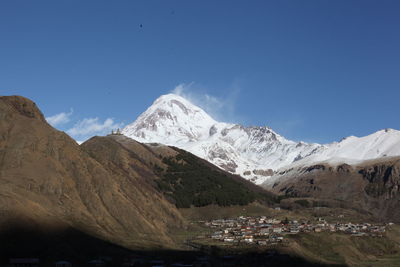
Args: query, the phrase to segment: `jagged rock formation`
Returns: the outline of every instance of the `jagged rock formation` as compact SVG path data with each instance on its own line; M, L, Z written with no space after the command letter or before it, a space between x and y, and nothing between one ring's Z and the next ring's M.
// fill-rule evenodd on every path
M393 199L399 196L400 187L400 159L396 162L390 161L372 165L362 168L359 172L368 183L365 188L365 192L371 197L387 199Z

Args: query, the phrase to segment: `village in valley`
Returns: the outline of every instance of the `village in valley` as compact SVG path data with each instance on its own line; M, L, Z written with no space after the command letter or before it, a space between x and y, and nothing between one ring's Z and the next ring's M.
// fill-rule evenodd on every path
M393 224L350 223L328 223L324 218L318 218L315 222L291 220L281 220L274 218L268 218L264 216L253 217L243 216L232 219L221 219L204 222L205 226L215 230L212 234L206 237L213 240L233 244L248 244L264 246L282 244L286 242L289 235L295 235L301 233L313 233L328 232L332 233L336 232L350 235L360 237L364 236L383 237L387 226Z

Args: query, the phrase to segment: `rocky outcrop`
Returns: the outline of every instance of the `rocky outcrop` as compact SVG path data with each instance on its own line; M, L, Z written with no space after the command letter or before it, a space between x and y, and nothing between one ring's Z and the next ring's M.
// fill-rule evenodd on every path
M400 177L399 166L394 165L390 164L388 165L384 164L380 164L361 169L359 172L368 183L365 188L365 192L369 195L373 197L382 197L386 199L392 199L398 197L399 192L400 188Z
M268 189L279 194L294 197L308 197L329 200L339 200L349 206L373 214L379 219L400 222L400 211L396 208L400 203L400 158L394 157L365 162L361 164L353 166L346 164L342 164L335 166L327 164L319 164L307 167L295 168L286 172L279 173L281 179L276 179L274 183L263 185Z
M271 169L256 169L252 171L254 173L252 174L263 176L272 176L274 173L275 172Z
M322 164L315 164L317 165L313 165L308 167L303 168L303 170L301 171L306 172L311 172L317 170L325 170L326 168L326 166Z
M336 167L336 171L340 173L340 172L349 173L354 170L353 169L350 165L343 163L345 164L342 164Z

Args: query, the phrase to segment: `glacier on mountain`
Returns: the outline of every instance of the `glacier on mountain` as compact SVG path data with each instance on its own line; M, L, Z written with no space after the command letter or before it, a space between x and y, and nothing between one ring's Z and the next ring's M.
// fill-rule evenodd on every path
M225 170L239 175L257 184L261 184L267 180L278 170L311 164L319 162L352 162L388 156L395 156L400 155L400 131L390 129L382 130L367 136L359 138L353 136L345 138L339 142L323 145L315 143L296 142L286 139L268 127L247 127L237 124L217 122L203 110L177 94L168 94L160 97L143 113L132 123L128 125L122 130L123 134L140 142L149 143L159 143L179 147L207 160Z

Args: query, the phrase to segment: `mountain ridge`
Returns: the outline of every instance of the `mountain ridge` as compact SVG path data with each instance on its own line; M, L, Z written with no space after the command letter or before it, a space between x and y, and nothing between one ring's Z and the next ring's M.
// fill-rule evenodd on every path
M153 142L176 146L191 152L200 157L207 160L225 170L239 175L258 184L262 184L275 172L281 169L327 161L333 163L337 162L356 163L360 161L388 156L395 156L400 155L400 132L393 129L384 129L364 137L351 136L329 144L322 144L290 141L277 133L269 127L254 126L246 127L239 124L220 122L216 121L202 109L181 96L173 94L167 94L160 97L132 123L126 126L121 132L127 136L141 142Z

